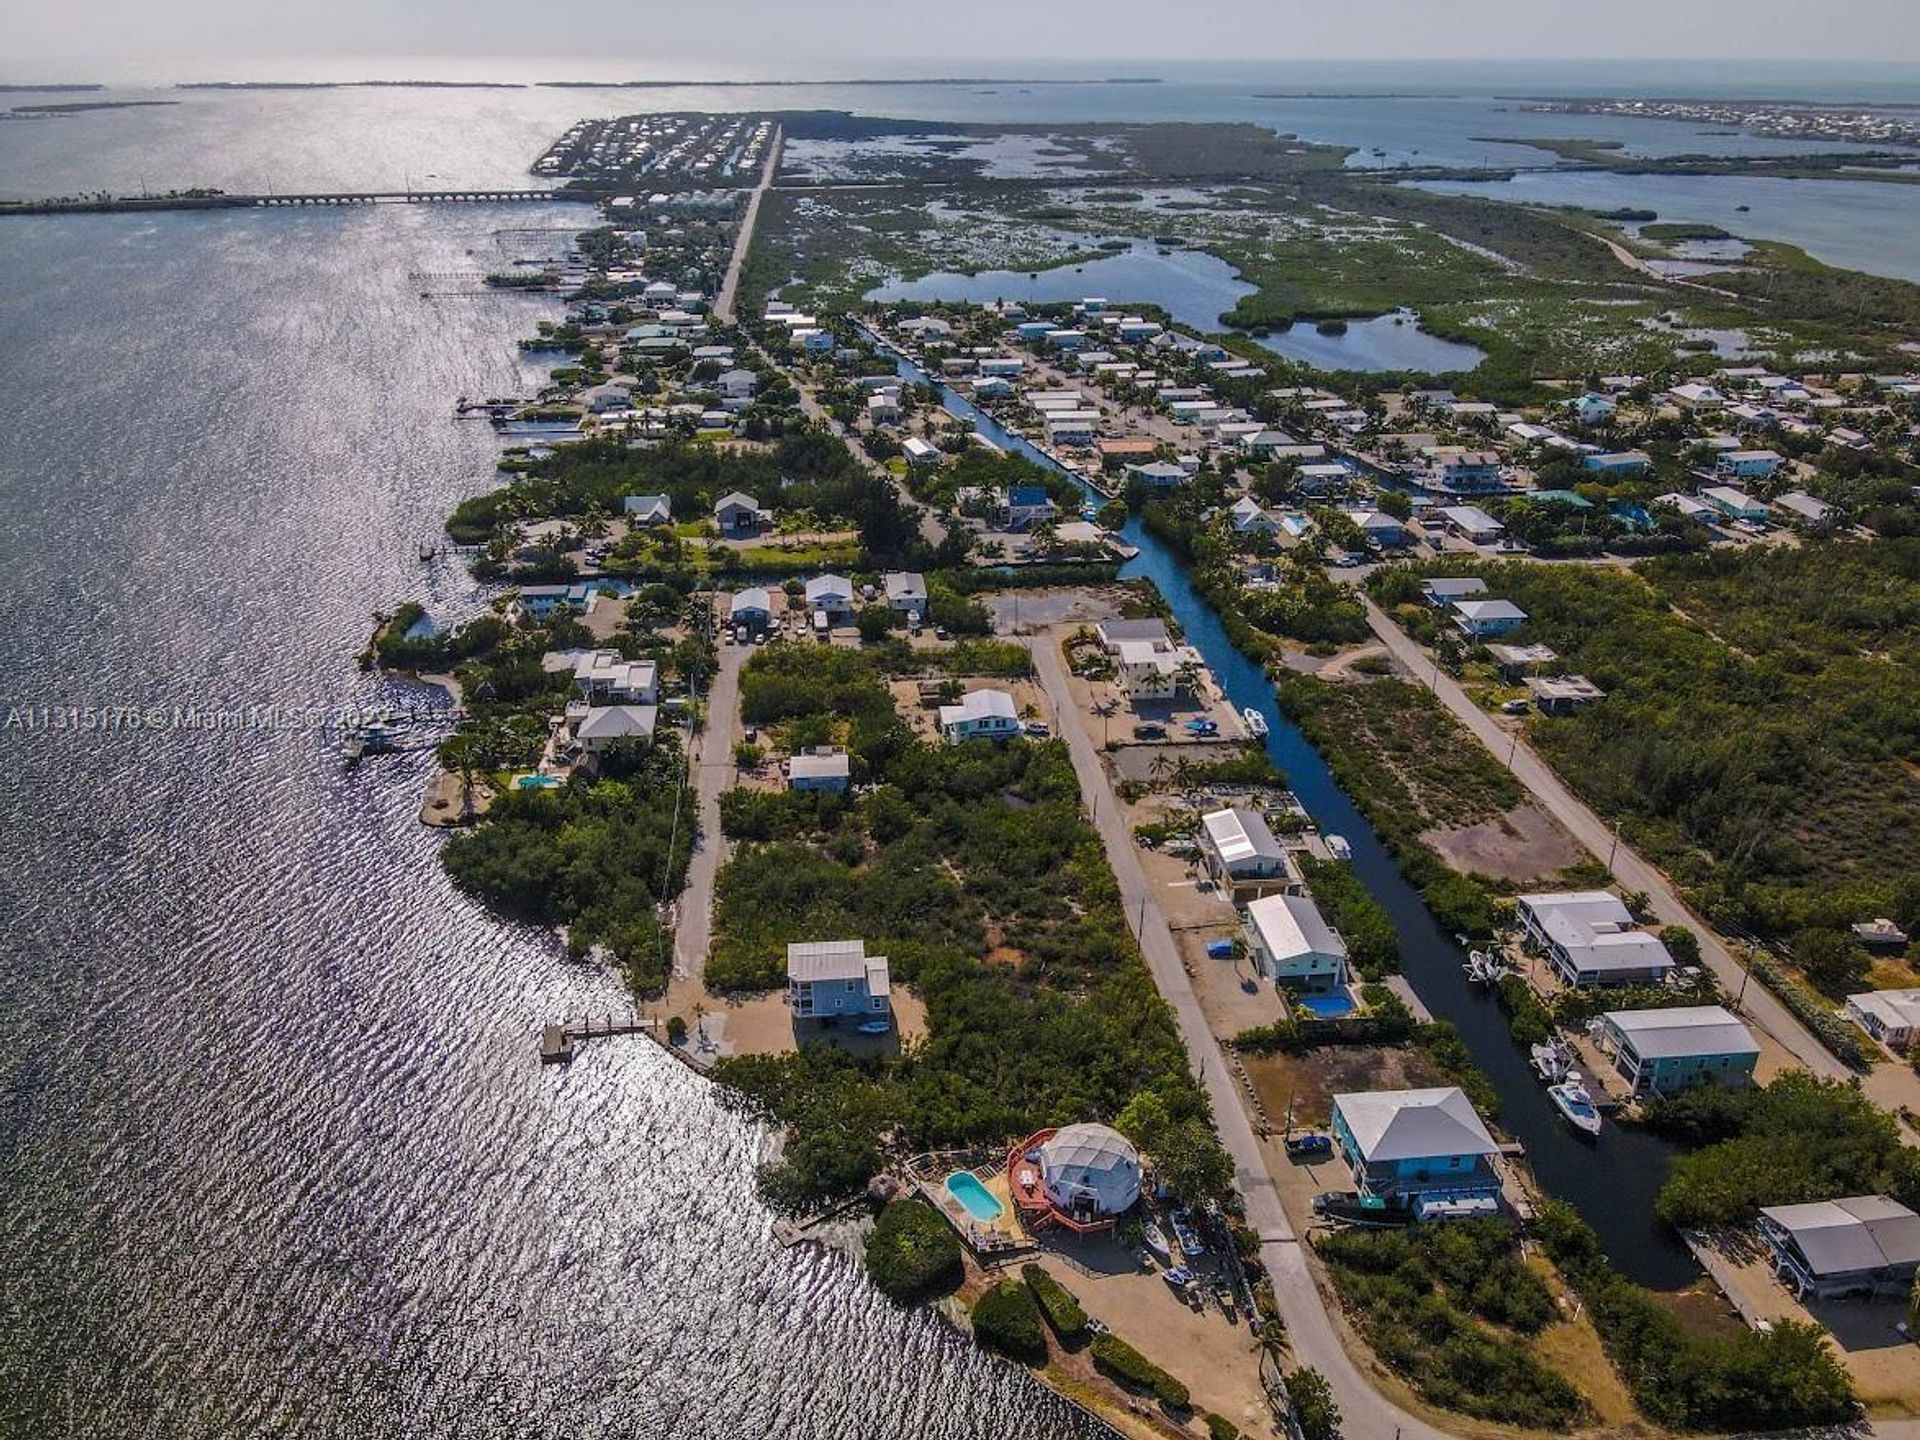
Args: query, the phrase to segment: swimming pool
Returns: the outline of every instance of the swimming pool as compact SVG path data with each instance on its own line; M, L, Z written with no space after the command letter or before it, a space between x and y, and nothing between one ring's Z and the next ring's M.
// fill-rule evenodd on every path
M949 1175L945 1183L947 1189L973 1219L983 1222L996 1222L1004 1213L1004 1208L977 1177L970 1172L960 1171Z
M545 774L528 774L518 777L515 783L518 789L546 789L557 788L563 784L561 777Z
M1354 1001L1343 991L1334 991L1329 993L1298 996L1298 1003L1315 1015L1327 1019L1338 1018L1350 1014L1355 1008Z

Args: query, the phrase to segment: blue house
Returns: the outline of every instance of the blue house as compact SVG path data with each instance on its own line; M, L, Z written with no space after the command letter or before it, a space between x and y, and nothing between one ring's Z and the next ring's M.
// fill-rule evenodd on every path
M1721 1006L1695 1006L1648 1010L1607 1012L1600 1017L1600 1045L1636 1097L1669 1096L1694 1085L1711 1082L1733 1087L1752 1081L1760 1049L1745 1025Z
M1331 1130L1362 1192L1442 1213L1467 1213L1496 1207L1502 1186L1490 1160L1500 1149L1459 1087L1350 1093L1334 1096Z

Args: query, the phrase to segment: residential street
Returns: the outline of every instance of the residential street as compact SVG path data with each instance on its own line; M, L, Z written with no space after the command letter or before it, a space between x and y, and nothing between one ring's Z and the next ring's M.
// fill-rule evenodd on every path
M1612 854L1614 875L1624 890L1645 892L1660 923L1686 925L1699 935L1702 957L1731 996L1742 993L1743 967L1711 928L1689 911L1666 876L1624 842L1615 847L1614 831L1592 810L1579 800L1523 740L1518 744L1448 675L1436 672L1434 661L1370 599L1363 598L1371 627L1392 653L1504 766L1511 748L1513 776L1596 857L1604 862ZM1846 1078L1853 1073L1823 1046L1762 983L1746 982L1741 1008L1747 1020L1808 1069L1828 1078ZM1920 1103L1920 1082L1902 1103ZM1908 1069L1907 1080L1917 1080Z
M739 677L750 647L721 643L718 653L718 667L708 696L704 727L691 743L689 759L695 790L694 812L699 833L690 860L686 886L677 904L678 916L674 939L674 973L667 989L670 1003L683 988L701 986L710 942L714 888L725 845L720 831L719 797L732 782L735 771L731 749L739 701Z
M1053 705L1077 775L1109 857L1127 913L1156 984L1175 1013L1183 1040L1210 1098L1221 1139L1235 1161L1236 1185L1245 1200L1248 1224L1262 1237L1261 1258L1270 1270L1295 1362L1320 1369L1331 1385L1343 1417L1342 1434L1352 1440L1446 1440L1446 1433L1400 1410L1377 1391L1349 1356L1321 1297L1266 1165L1266 1160L1221 1047L1211 1033L1164 916L1146 881L1122 809L1114 796L1094 740L1071 697L1064 661L1056 646L1042 636L1030 642L1039 676Z

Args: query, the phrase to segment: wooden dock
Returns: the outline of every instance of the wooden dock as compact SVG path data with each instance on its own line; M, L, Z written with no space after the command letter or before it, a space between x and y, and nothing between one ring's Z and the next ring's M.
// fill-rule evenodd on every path
M591 1039L650 1032L657 1023L650 1018L644 1018L637 1011L625 1016L589 1016L548 1023L542 1027L540 1042L540 1059L542 1064L566 1064L573 1060L578 1043Z

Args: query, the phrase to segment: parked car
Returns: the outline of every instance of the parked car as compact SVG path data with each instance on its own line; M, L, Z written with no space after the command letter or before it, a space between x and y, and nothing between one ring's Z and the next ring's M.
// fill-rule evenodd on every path
M1330 1136L1316 1132L1309 1132L1287 1137L1284 1142L1285 1151L1290 1158L1301 1159L1315 1159L1331 1157L1334 1147Z
M1164 738L1167 732L1164 725L1156 722L1137 723L1133 728L1133 734L1136 739L1157 739Z
M1027 734L1039 737L1046 737L1050 735L1050 726L1045 721L1029 721L1024 723L1024 729Z
M1502 703L1501 709L1504 714L1512 716L1526 715L1529 708L1529 702L1524 699L1511 699Z

